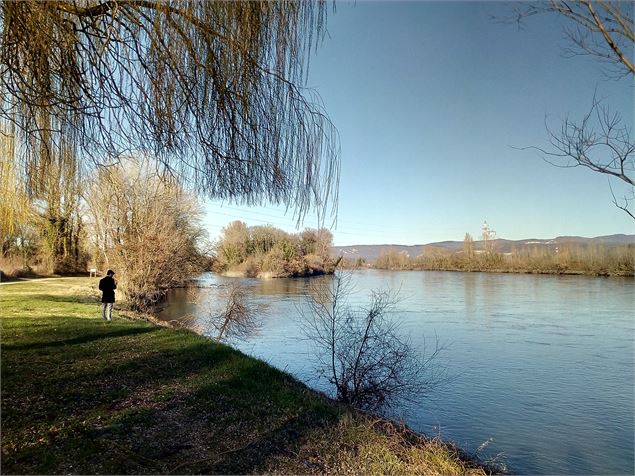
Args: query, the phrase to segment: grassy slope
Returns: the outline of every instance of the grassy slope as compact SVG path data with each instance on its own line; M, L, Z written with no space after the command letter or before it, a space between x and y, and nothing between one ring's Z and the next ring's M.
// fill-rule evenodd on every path
M351 412L312 391L285 374L226 346L218 345L190 332L157 327L144 322L122 319L118 312L111 324L100 320L95 280L81 277L0 285L0 314L2 326L2 474L105 473L226 473L267 472L290 473L440 474L483 473L460 460L457 451L436 441L428 441L400 427Z

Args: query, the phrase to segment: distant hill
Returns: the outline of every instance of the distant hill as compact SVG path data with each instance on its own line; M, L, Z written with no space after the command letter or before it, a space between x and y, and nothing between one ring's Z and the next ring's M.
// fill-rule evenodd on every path
M389 250L406 253L411 257L416 257L427 251L438 249L446 250L452 252L458 252L463 250L463 241L444 241L418 245L403 245L391 244L369 245L335 246L331 248L332 255L352 259L363 258L369 261L373 261L383 253ZM552 248L568 244L587 245L595 244L604 246L635 245L635 235L617 234L590 238L575 236L561 236L550 239L535 239L511 240L499 239L493 240L495 244L495 250L501 253L508 253L517 248L531 246L546 246ZM475 250L483 249L483 241L474 241Z

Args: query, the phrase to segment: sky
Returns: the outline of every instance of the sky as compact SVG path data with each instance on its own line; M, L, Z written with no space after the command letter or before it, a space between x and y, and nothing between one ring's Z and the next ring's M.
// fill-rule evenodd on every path
M319 93L330 118L339 131L341 146L341 170L337 219L332 229L335 245L374 244L420 244L448 240L462 240L467 231L478 240L484 220L504 239L550 238L569 234L590 237L619 233L635 234L635 222L613 204L607 176L583 168L563 169L547 164L535 150L518 150L526 146L548 147L545 122L558 129L564 117L579 118L590 108L594 92L613 110L621 113L632 132L635 87L632 78L608 79L605 64L589 56L564 57L566 21L555 16L538 16L527 19L521 27L492 20L510 13L509 4L500 2L336 2L336 12L329 15L326 38L311 59L307 86ZM213 240L230 221L240 219L251 225L270 224L290 232L298 231L293 213L277 206L246 207L208 200L204 222ZM299 228L319 226L316 214L308 214ZM626 188L616 180L610 182L617 195Z

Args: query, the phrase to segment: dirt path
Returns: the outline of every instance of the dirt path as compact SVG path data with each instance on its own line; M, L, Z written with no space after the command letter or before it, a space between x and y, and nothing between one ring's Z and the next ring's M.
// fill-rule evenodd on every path
M52 277L50 278L22 278L18 280L12 281L10 281L0 282L0 286L5 285L15 284L27 282L32 281L42 281L53 280L62 279L59 277Z

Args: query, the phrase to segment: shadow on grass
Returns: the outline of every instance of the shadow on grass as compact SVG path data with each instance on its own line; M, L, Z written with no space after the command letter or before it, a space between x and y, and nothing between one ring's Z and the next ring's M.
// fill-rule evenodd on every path
M165 387L172 385L187 386L189 379L213 376L214 370L230 360L234 351L226 347L214 346L203 340L187 345L176 346L172 344L173 334L165 332L139 348L139 342L121 341L101 349L62 349L46 354L28 354L12 349L3 353L2 398L3 432L14 431L18 433L34 425L57 425L69 419L82 418L96 411L106 414L115 413L138 406L153 405L164 398L161 394ZM101 334L100 338L146 334L160 330L159 328L129 329Z
M293 451L314 432L336 424L340 415L336 406L289 376L260 362L256 362L230 379L222 382L218 385L204 387L191 398L199 402L211 401L215 395L236 395L235 404L231 411L223 413L206 412L198 416L217 437L212 440L215 444L203 459L185 458L186 462L172 467L170 471L185 474L256 474L271 471L269 464L278 456L294 456Z
M29 300L40 301L62 302L67 303L80 303L91 304L100 303L100 298L96 295L94 296L86 294L81 294L74 296L64 295L42 294L29 294Z
M11 473L148 474L230 474L262 472L276 455L292 455L291 450L313 432L337 421L337 415L333 408L293 379L259 362L248 360L233 350L222 347L207 348L205 359L200 358L202 350L193 346L175 354L130 361L126 368L152 366L157 372L129 375L125 379L126 386L136 383L138 387L120 399L106 393L93 405L102 405L111 399L108 412L103 411L99 420L82 413L76 405L71 406L72 416L60 411L65 425L56 424L51 427L64 427L64 432L37 441L3 455L3 472ZM213 378L183 392L172 394L162 400L136 401L148 383L155 395L171 377L200 377L215 371L222 372L229 368L233 370L228 378ZM12 417L4 426L3 431L14 431ZM106 375L96 374L87 377L91 383ZM241 361L236 369L234 359ZM198 356L191 360L192 352Z
M128 336L148 333L157 331L158 328L149 327L147 328L137 328L121 329L105 332L86 334L73 338L55 341L50 341L21 344L6 344L2 345L2 349L6 351L19 350L26 350L39 349L51 347L58 347L71 345L82 344L98 340L116 337Z

